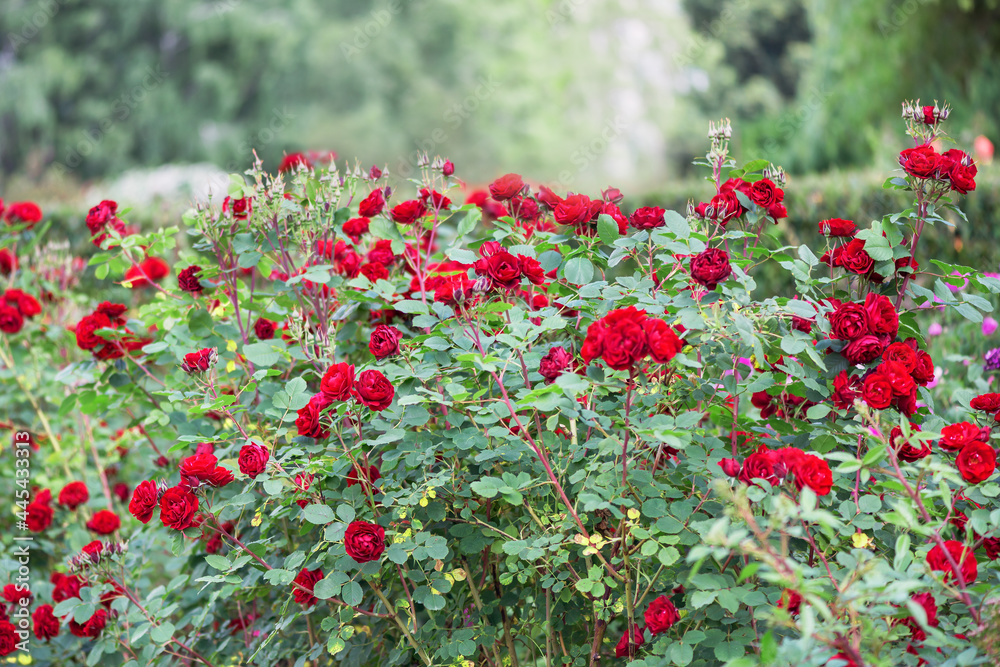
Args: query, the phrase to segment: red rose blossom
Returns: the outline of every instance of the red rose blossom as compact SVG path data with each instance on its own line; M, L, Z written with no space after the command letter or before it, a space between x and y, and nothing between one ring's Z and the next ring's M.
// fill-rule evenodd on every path
M956 459L956 465L963 479L970 484L978 484L992 476L996 468L996 452L992 447L985 443L977 441L973 441L962 448Z
M955 563L959 566L961 575L966 586L972 585L976 580L978 573L978 565L971 547L964 546L961 542L950 540L943 544ZM926 561L931 570L945 572L944 581L947 582L951 580L955 573L944 552L940 545L935 545L927 554Z
M644 642L643 629L637 624L633 624L631 633L626 632L615 646L615 656L619 658L627 657L631 658L636 656L640 647Z
M725 281L732 273L728 255L725 250L718 248L710 248L694 256L690 262L690 274L692 279L710 290L714 290L718 284Z
M818 223L819 232L825 236L836 237L853 237L857 231L857 227L854 221L836 218L832 218Z
M383 189L379 188L371 192L359 205L359 216L366 218L371 218L376 216L381 213L385 206L386 202Z
M320 568L310 570L303 568L298 574L293 581L293 596L296 602L306 607L316 604L317 599L313 592L315 583L324 578L324 575Z
M863 399L869 407L880 410L888 408L892 401L893 393L892 386L888 378L884 375L880 373L871 373L865 378L862 391L862 395Z
M58 498L58 503L63 506L72 511L89 500L89 493L86 484L79 481L68 483L60 492Z
M347 363L338 363L330 366L324 375L321 381L321 391L326 397L332 401L340 401L347 400L350 396L352 388L354 384L355 374L354 366Z
M43 604L36 609L32 615L34 636L38 639L43 641L47 641L58 636L60 629L60 621L54 616L52 605L47 604Z
M350 523L345 532L344 539L344 544L347 555L359 563L363 563L378 560L385 549L385 531L383 527L376 524L369 523L364 521L357 520Z
M674 605L666 595L660 595L651 603L644 614L644 620L648 629L654 636L667 631L676 623L681 619Z
M100 535L107 535L117 531L121 524L119 517L113 512L109 510L100 510L87 522L86 527L90 530Z
M203 289L200 282L200 275L202 268L196 265L191 265L181 271L178 275L178 286L183 291L194 294L200 294Z
M505 201L513 198L525 189L525 184L521 176L513 173L509 173L496 179L489 187L490 196L497 201Z
M156 483L149 481L143 481L134 489L131 500L129 504L129 511L136 519L145 524L149 522L152 517L154 511L158 505L158 491Z
M240 451L238 458L238 463L240 472L254 479L265 470L269 459L269 450L264 446L254 442L243 445Z
M352 390L352 394L357 401L375 411L381 411L387 408L392 403L395 392L393 385L389 382L381 372L373 369L368 369L359 374Z
M165 491L159 503L161 521L166 526L182 531L194 525L194 519L199 507L198 497L187 488L180 486L175 486Z
M218 359L218 353L216 348L206 348L196 352L185 354L181 369L190 374L194 374L208 371L211 367L215 365Z
M970 401L970 407L974 410L986 412L995 412L1000 409L1000 393L988 393L977 396Z
M370 335L369 346L369 350L375 358L381 360L399 353L399 342L402 337L402 333L395 327L379 324Z

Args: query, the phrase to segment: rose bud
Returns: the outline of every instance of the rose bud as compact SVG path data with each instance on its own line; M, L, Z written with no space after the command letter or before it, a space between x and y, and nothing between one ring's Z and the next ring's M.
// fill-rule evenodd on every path
M740 473L742 466L736 459L730 458L726 458L718 462L718 464L726 475L730 477L737 477Z

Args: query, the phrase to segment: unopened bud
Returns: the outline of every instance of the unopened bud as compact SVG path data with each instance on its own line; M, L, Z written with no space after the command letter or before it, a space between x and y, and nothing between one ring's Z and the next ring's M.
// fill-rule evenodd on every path
M441 168L442 174L447 177L454 175L454 164L449 160L445 160Z
M718 464L726 475L730 477L737 477L741 470L741 464L735 459L731 458L727 458L721 460Z

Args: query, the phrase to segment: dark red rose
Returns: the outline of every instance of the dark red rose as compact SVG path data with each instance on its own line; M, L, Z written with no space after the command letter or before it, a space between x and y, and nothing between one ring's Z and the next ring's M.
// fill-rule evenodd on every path
M839 258L839 265L847 271L859 275L864 275L870 272L874 265L874 261L864 248L865 242L860 239L854 239L844 246Z
M832 486L832 474L828 464L825 460L817 456L808 453L796 459L794 464L788 467L794 475L795 484L799 490L807 486L815 492L817 496L823 496L830 493Z
M964 195L976 188L975 178L978 170L971 157L963 151L956 149L951 149L943 154L938 163L937 178L950 180L952 190Z
M912 375L916 383L921 386L925 386L933 380L934 376L934 365L931 357L925 350L919 350L916 354L916 363Z
M213 487L220 488L225 486L234 481L234 476L232 472L226 468L218 465L205 480L207 484Z
M116 531L120 527L121 522L117 514L109 510L100 510L87 522L86 527L90 530L101 535L107 535Z
M397 205L392 209L390 217L397 223L407 225L411 225L420 219L426 212L426 207L422 201L418 200L410 200Z
M666 595L660 595L651 603L644 614L644 620L648 629L654 636L667 631L676 623L681 619L674 605Z
M605 330L603 338L603 350L602 357L607 365L616 370L628 370L638 361L642 359L649 351L643 320L637 319L622 319L616 325Z
M941 437L938 443L942 450L951 451L959 451L972 442L979 440L984 441L989 437L988 432L984 434L982 430L974 424L967 422L963 422L943 427L941 433Z
M99 540L94 540L81 548L81 554L86 554L91 556L93 561L97 562L101 553L104 551L104 544Z
M871 333L868 315L862 304L848 302L841 305L827 315L831 325L831 333L836 339L851 341Z
M180 368L189 374L194 374L208 371L211 367L215 365L218 359L217 348L206 348L197 352L186 354Z
M313 589L316 582L324 578L324 574L320 568L310 570L303 568L298 574L293 581L293 596L296 602L306 607L316 604L317 599L313 593Z
M88 213L85 223L91 235L93 244L100 247L103 241L109 237L108 228L114 229L121 236L126 236L126 229L123 222L116 217L117 202L109 200L103 200L96 206L92 207Z
M366 218L371 218L376 216L381 213L385 206L386 202L383 189L379 188L371 192L359 205L359 216Z
M360 274L365 276L370 282L374 283L380 280L388 279L389 274L387 268L382 264L369 263L361 266L360 269Z
M926 441L921 442L915 438L911 441L904 438L900 427L893 427L890 433L889 442L892 447L896 448L898 457L902 460L911 462L919 460L928 456L932 453L930 443ZM910 422L911 432L916 432L920 431L920 427Z
M960 541L948 540L943 544L954 561L959 567L961 576L966 586L973 584L978 576L978 564L975 558L973 548L964 546ZM926 561L931 570L945 572L944 581L948 582L954 577L955 573L945 554L945 552L940 545L935 545L927 554Z
M558 224L575 227L578 233L582 235L592 235L595 231L590 225L598 216L603 208L603 202L599 200L592 200L584 194L571 194L557 204L554 210L554 219Z
M545 281L545 273L540 263L536 259L518 254L517 258L520 271L522 275L535 285L542 285Z
M899 326L898 314L890 299L884 296L870 293L866 296L864 307L868 316L870 333L881 334L894 338L898 332Z
M643 632L641 627L637 624L632 625L631 633L624 633L615 648L615 654L617 658L627 657L631 658L636 656L640 647L644 642Z
M7 289L3 295L3 300L9 305L17 309L24 318L31 318L41 313L41 304L32 296L19 289Z
M1000 409L1000 393L988 393L977 396L970 401L970 407L974 410L988 412L995 412Z
M751 184L747 192L748 198L753 202L766 210L770 211L783 201L784 197L784 192L773 183L770 179L765 178Z
M369 344L369 349L375 358L380 360L395 355L399 353L399 342L402 337L402 333L395 327L379 324L371 334Z
M853 237L857 231L857 226L853 221L849 220L835 218L822 221L818 223L819 231L822 235L833 237Z
M724 226L732 219L743 215L745 211L734 192L730 190L721 192L714 196L710 201L704 211L706 216L714 220L720 225Z
M129 504L129 511L136 519L145 524L149 522L159 503L157 485L151 481L143 481L134 489L131 500Z
M79 481L68 483L60 492L58 498L58 503L63 506L72 511L89 500L89 493L86 484Z
M568 370L572 361L572 355L560 346L552 348L541 360L539 367L539 372L545 379L547 384L551 384L559 376Z
M196 265L192 265L182 270L178 275L178 285L181 290L187 292L194 294L200 294L203 288L200 283L200 275L202 268Z
M254 330L255 334L259 340L269 340L273 338L277 325L275 322L264 318L258 318L254 325Z
M269 451L264 445L252 442L243 446L240 451L238 458L238 465L241 472L249 477L254 478L265 471L270 456Z
M693 280L710 290L714 290L718 284L725 281L732 273L728 255L725 250L717 248L710 248L694 256L690 262L690 274Z
M906 396L915 390L915 383L904 365L891 361L884 361L876 369L888 378L896 396Z
M923 145L901 151L899 157L899 163L907 174L917 178L924 179L933 177L938 168L939 156L931 145L925 144Z
M956 459L956 465L963 479L970 484L978 484L992 476L996 468L996 454L993 448L983 442L973 441L962 448Z
M912 601L923 608L926 619L926 625L932 627L938 627L939 623L937 616L937 606L932 593L927 592L911 595ZM914 617L911 616L900 622L911 630L911 640L920 642L926 640L926 633Z
M517 258L505 250L502 250L477 261L475 265L477 275L484 275L489 277L493 289L513 289L519 286L522 275L520 265Z
M54 616L52 605L47 604L43 604L36 609L32 615L34 636L38 639L44 641L57 637L60 630L60 621Z
M52 595L53 602L58 603L76 597L80 597L80 591L86 582L84 579L76 575L66 575L59 572L53 572L50 576L50 582L54 584L54 589Z
M660 207L652 206L654 207L643 207L636 210L630 218L630 222L633 228L640 230L648 230L665 226L665 221L664 216L665 210Z
M15 224L26 223L28 229L33 228L37 222L41 221L42 217L42 212L39 206L32 202L17 202L9 205L5 212L4 217L8 224Z
M790 589L785 589L782 593L776 606L779 608L786 609L790 615L794 616L799 614L802 600L801 596L797 591Z
M775 469L775 465L778 461L774 452L768 450L763 446L758 451L751 454L744 460L742 468L739 475L739 479L746 484L751 485L756 483L752 481L758 478L766 480L773 486L777 485L780 481Z
M395 393L393 385L389 382L381 372L373 369L368 369L359 374L352 390L352 394L357 401L375 411L381 411L387 408L392 403Z
M75 331L78 347L83 350L92 350L98 346L106 343L105 339L97 335L96 331L100 329L113 327L113 323L106 314L95 312L95 313L84 317L77 324ZM4 307L0 305L0 313Z
M28 606L33 598L33 595L26 584L15 584L11 583L4 586L2 590L2 598L8 603L18 606ZM0 607L4 606L0 603Z
M180 486L175 486L165 491L159 503L162 525L182 531L194 525L194 518L199 508L199 501L196 495L187 488Z
M346 400L350 397L355 378L355 370L353 364L343 363L338 363L330 366L324 375L321 381L321 391L330 401L342 401Z
M127 483L119 482L112 487L112 493L119 498L120 501L124 503L129 499L131 491Z
M872 335L865 335L847 344L841 352L851 365L862 364L867 364L872 362L879 358L885 346L883 340L879 337Z
M352 467L346 476L347 486L350 487L360 483L363 477L367 485L372 485L382 477L379 468L373 464L366 468L361 466L362 471L359 476L358 468Z
M740 463L737 459L729 458L721 460L718 464L725 474L730 477L738 477L741 471L742 467Z
M12 251L6 248L0 248L0 275L10 275L12 272L17 270L19 266L18 258Z
M673 328L660 318L649 318L642 321L646 336L649 355L655 363L667 363L683 349L683 341L678 337Z
M332 404L333 400L322 392L313 396L307 405L298 410L295 422L298 435L318 439L326 439L329 435L329 428L322 420L322 412Z
M867 405L874 409L885 409L889 407L892 401L893 395L892 387L888 378L880 373L872 373L865 378L862 392L862 396Z
M445 160L441 167L442 173L445 177L453 176L455 168L453 163L449 160Z
M519 194L525 189L525 184L521 176L517 174L510 173L500 177L490 184L489 191L492 198L498 201L506 201L512 199Z
M358 520L350 523L345 532L344 543L346 554L359 563L363 563L378 560L385 549L385 529L378 525Z
M252 212L253 197L246 197L239 199L233 199L228 196L224 199L222 210L224 214L231 214L234 219L239 220L248 220Z
M0 303L0 331L12 335L17 333L22 329L24 320L20 312L15 308L5 303Z
M368 233L370 224L370 219L366 217L356 217L348 220L344 223L343 228L344 234L351 238L354 243L359 243L362 235Z
M90 618L82 624L76 622L72 617L69 622L69 629L71 634L77 637L94 639L100 636L106 625L107 621L107 611L102 608L98 608Z
M911 373L916 369L917 363L917 354L912 348L904 343L896 342L888 346L883 353L883 357L884 361L897 363L901 365L907 373Z
M199 482L207 481L214 473L218 464L218 461L214 454L196 454L182 460L179 467L181 480L191 486L197 486Z

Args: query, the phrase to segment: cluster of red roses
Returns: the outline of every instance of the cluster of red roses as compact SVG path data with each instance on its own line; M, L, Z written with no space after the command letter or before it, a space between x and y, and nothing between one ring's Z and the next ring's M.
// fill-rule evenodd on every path
M787 217L787 210L784 204L784 191L768 178L762 178L751 183L739 178L730 178L719 186L717 193L709 202L702 202L694 207L694 213L703 219L714 221L723 227L731 220L745 215L748 211L741 202L737 193L744 195L749 201L763 209L775 223L780 219Z
M676 608L667 595L659 595L647 608L643 617L651 638L667 631L681 619ZM615 648L616 657L634 657L645 640L644 630L638 624L634 624L631 633L626 632L620 639Z
M902 342L892 342L899 330L898 314L888 297L869 293L863 303L830 301L836 307L828 316L831 326L831 337L846 342L840 352L851 365L868 365L882 357L882 362L862 377L851 376L844 370L834 380L834 404L841 409L849 409L858 393L871 408L880 410L892 406L909 416L916 412L916 386L926 386L933 378L933 361L927 352L918 348L916 340L911 337Z
M42 212L39 206L32 202L18 202L10 204L5 208L3 199L0 199L0 216L9 225L17 225L22 224L27 225L26 229L32 229L43 217Z
M672 327L662 319L649 317L644 310L637 310L633 305L625 308L613 310L589 326L581 351L582 358L588 364L600 356L610 368L617 370L632 370L635 364L648 355L655 363L666 364L683 348L683 342Z
M141 338L126 327L127 321L123 316L127 309L126 305L102 302L93 313L82 318L75 327L76 341L80 349L92 352L95 358L101 360L117 359L139 349L152 342L152 338ZM101 329L116 329L116 338L106 339L95 333Z
M19 289L7 289L0 298L0 331L9 334L16 334L22 329L25 318L31 318L41 313L41 306L35 298Z
M515 257L495 241L487 241L481 245L479 249L480 259L475 262L474 267L477 275L486 277L489 281L490 288L494 290L512 290L519 287L522 279L527 279L532 285L542 285L545 281L545 273L538 260L520 254Z
M727 476L738 478L747 485L757 484L752 480L763 479L775 487L790 476L798 490L808 486L816 495L821 496L829 494L832 488L832 473L827 462L821 457L806 453L796 447L786 447L776 450L771 450L765 445L760 445L757 450L745 458L741 465L736 459L724 459L718 463Z
M954 191L964 195L976 188L975 178L978 170L970 155L959 149L951 149L942 154L937 153L933 145L926 143L900 152L899 163L907 174L918 179L933 179Z
M357 520L351 522L346 529L343 542L347 555L360 564L378 560L384 551L385 547L385 531L383 527L377 524ZM315 584L325 576L320 568L310 569L303 567L293 581L293 596L297 603L310 607L318 601L313 592Z
M90 209L86 218L85 223L90 233L93 244L100 247L105 240L110 237L109 228L115 231L120 236L125 237L128 233L123 221L117 217L117 202L110 200L104 200Z
M854 237L857 232L857 227L853 221L836 218L822 221L818 224L820 233L830 238L852 238L849 242L837 245L823 254L819 260L833 268L841 268L850 273L861 276L875 284L881 284L887 279L875 270L875 262L865 249L865 241ZM919 267L918 263L910 257L902 257L894 261L894 270L897 275L905 267L915 272ZM904 238L899 245L906 247L908 240Z
M320 421L324 411L336 402L352 399L375 411L382 411L392 403L395 393L394 387L380 371L373 369L362 370L355 378L354 364L338 363L332 365L322 377L320 392L312 397L307 405L297 412L296 426L299 435L319 439L329 437L329 428Z

